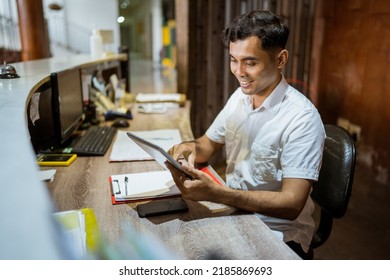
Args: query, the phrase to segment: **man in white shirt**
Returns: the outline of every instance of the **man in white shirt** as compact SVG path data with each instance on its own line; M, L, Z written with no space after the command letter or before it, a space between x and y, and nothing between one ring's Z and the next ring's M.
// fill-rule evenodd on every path
M285 48L289 33L288 28L281 23L280 18L269 12L261 11L253 11L234 20L224 31L224 38L229 45L231 70L241 85L232 95L225 106L204 135L194 141L184 142L171 148L169 152L176 159L183 155L187 158L189 165L186 170L195 179L189 180L169 164L167 164L177 185L181 190L183 198L196 201L203 200L226 204L244 210L256 212L271 229L282 233L284 241L304 259L308 257L307 253L314 230L314 222L311 215L315 207L310 197L312 182L318 179L321 164L325 135L324 128L318 111L310 101L286 82L281 72L288 59L288 52ZM227 162L226 181L230 188L221 188L206 174L194 168L194 164L208 161L213 154L225 145Z

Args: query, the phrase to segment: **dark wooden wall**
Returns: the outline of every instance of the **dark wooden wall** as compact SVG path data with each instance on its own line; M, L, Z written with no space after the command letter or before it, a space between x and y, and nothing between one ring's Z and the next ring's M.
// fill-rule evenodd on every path
M342 118L352 124L361 128L360 137L357 142L357 156L358 163L365 166L380 183L389 184L390 156L389 140L390 136L390 82L390 74L388 70L390 63L390 1L384 0L353 0L347 1L323 0L322 12L319 19L324 21L324 34L321 54L320 71L318 89L318 106L324 122L331 123L337 123L338 119Z
M220 38L220 34L225 24L225 0L205 1L195 1L190 1L189 10L189 20L190 24L189 29L189 65L188 70L189 74L188 79L188 98L192 100L191 122L194 134L197 137L203 134L214 118L221 107L224 103L226 94L224 90L223 77L224 71L226 70L224 54L224 49Z
M4 48L0 48L0 61L3 65L3 62L5 62L9 64L11 63L18 62L22 61L21 55L21 51L13 50L9 50Z

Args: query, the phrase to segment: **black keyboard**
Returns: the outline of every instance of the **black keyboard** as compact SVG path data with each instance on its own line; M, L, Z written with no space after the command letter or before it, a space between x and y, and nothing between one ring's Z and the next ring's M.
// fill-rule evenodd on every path
M90 126L85 133L72 147L72 152L78 155L83 156L103 156L106 152L110 145L115 135L117 130L115 127L101 126Z

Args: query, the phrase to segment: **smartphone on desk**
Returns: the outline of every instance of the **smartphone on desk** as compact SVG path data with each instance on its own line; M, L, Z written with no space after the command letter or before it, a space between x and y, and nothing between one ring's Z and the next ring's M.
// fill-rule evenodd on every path
M171 199L167 200L160 200L138 205L137 208L138 215L142 218L147 217L170 214L175 213L179 213L188 211L188 207L186 202L182 199Z
M37 161L38 165L43 166L68 166L77 158L77 154L44 154L39 157L38 157L36 161Z

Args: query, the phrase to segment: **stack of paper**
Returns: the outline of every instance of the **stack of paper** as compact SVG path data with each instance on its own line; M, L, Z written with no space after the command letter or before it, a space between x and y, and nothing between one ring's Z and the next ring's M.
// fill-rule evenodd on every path
M160 102L156 102L154 103L139 103L137 106L137 112L149 114L163 114L167 112L168 110L169 109L174 108L178 108L179 106L180 105L176 103Z
M179 196L180 192L175 184L169 171L153 171L155 172L135 173L131 174L113 175L109 178L111 189L112 204L118 204L148 199L153 199L165 197Z
M163 102L175 102L183 106L186 100L186 96L185 94L175 93L138 93L136 97L136 102L142 103Z
M67 245L73 253L75 258L82 259L92 257L96 254L102 245L102 238L93 209L89 208L82 208L84 209L73 210L53 213L53 217L57 220L61 227L68 245Z
M77 258L85 258L87 254L86 239L86 231L84 215L81 211L72 210L70 211L59 212L53 214L55 218L61 225L64 231L65 238L69 243L71 249Z

